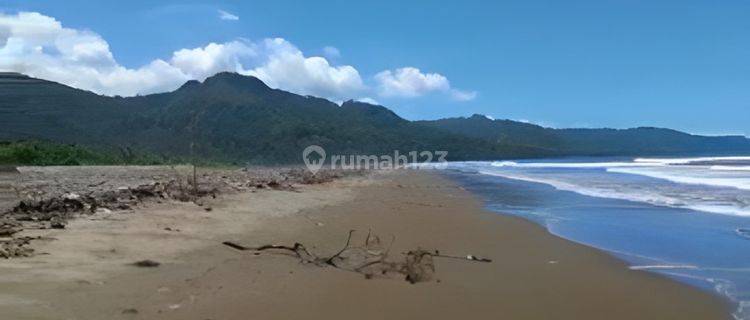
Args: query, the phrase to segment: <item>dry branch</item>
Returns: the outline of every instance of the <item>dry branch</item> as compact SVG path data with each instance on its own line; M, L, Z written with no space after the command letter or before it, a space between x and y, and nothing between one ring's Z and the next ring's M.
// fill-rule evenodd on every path
M489 263L491 259L474 257L473 255L461 256L442 255L438 250L430 251L419 249L406 252L402 260L388 260L388 255L395 240L395 235L389 246L384 250L380 246L380 239L369 231L362 247L351 247L351 241L354 230L350 230L344 247L331 256L318 256L309 252L305 246L300 243L296 243L292 246L278 245L264 245L256 247L250 247L227 241L223 242L223 244L237 250L244 251L253 251L257 255L266 250L278 250L290 252L298 258L303 263L313 264L321 267L330 266L339 269L363 274L368 279L378 276L401 275L407 282L414 283L431 281L434 277L435 269L433 258L447 258Z

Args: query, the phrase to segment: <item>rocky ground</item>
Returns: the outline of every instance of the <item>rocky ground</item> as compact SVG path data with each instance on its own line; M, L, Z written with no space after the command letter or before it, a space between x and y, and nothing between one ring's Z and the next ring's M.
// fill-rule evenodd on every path
M7 167L0 169L0 258L26 257L35 253L29 244L34 238L18 235L23 229L64 229L68 221L78 216L106 212L126 212L132 210L145 201L169 201L192 202L202 207L206 197L215 198L222 193L253 192L259 189L270 189L295 191L295 185L324 183L346 175L361 173L349 171L321 171L314 175L308 171L300 168L199 169L195 174L191 166L159 166L145 167L98 166L94 167ZM203 210L210 211L211 207L205 206Z
M14 188L17 183L19 175L18 170L14 167L0 167L0 212L4 212L9 209L13 207L18 200L17 194Z

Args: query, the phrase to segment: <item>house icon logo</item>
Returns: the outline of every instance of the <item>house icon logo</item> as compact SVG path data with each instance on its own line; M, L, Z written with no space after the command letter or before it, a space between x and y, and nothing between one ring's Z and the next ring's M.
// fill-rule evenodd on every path
M317 145L310 145L303 150L302 157L305 164L309 171L310 171L314 174L318 172L322 168L326 158L326 154L325 150L321 147Z

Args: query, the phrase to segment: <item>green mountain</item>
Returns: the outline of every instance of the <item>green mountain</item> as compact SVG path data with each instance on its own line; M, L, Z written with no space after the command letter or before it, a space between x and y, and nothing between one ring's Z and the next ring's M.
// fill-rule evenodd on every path
M0 73L0 141L39 140L79 145L124 154L153 154L160 158L183 158L194 157L209 161L263 164L301 163L301 152L307 145L316 144L324 147L329 154L392 154L395 149L402 152L448 150L450 160L479 160L574 155L637 155L677 153L750 153L750 142L743 137L700 137L665 129L642 128L626 130L594 129L555 130L507 120L492 121L482 116L414 122L403 119L385 107L350 100L340 106L325 99L299 95L268 87L259 79L232 73L220 73L201 82L189 81L173 92L123 98L102 96L56 83L13 73Z
M647 127L624 129L559 129L547 128L532 124L508 120L493 120L481 115L476 114L468 118L453 118L430 121L417 121L416 123L432 128L445 130L467 136L494 142L540 148L558 156L632 156L651 155L746 154L750 153L750 140L742 136L705 136L693 135L670 129Z
M174 92L126 98L101 96L55 83L15 74L0 74L0 140L30 139L81 144L92 147L145 151L167 157L188 157L192 155L208 160L241 163L273 164L300 162L302 149L313 143L322 146L331 154L390 154L395 150L407 151L447 150L453 159L490 159L500 157L532 156L540 153L537 149L495 143L442 130L428 129L401 118L385 107L351 101L339 105L324 99L293 94L282 90L272 89L256 78L230 73L220 73L201 82L190 81Z

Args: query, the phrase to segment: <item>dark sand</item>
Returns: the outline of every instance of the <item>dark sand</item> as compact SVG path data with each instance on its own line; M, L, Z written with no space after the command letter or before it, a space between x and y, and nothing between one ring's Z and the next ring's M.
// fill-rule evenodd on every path
M0 296L11 292L14 299L0 303L0 315L12 315L14 319L333 319L705 319L729 319L729 305L719 297L647 272L629 270L624 263L602 252L552 236L538 226L522 219L494 214L483 210L480 201L448 180L430 173L404 171L376 176L373 181L350 184L336 183L315 188L351 188L353 197L289 215L275 216L270 214L257 219L255 227L242 234L226 238L249 245L302 242L316 252L333 253L342 247L349 229L358 229L353 240L361 242L370 228L388 242L395 235L394 254L417 247L437 249L446 254L487 256L495 260L489 264L436 258L437 281L412 285L404 281L391 279L366 280L361 274L301 264L293 257L267 254L257 256L222 246L219 237L211 237L203 248L183 253L157 268L127 268L107 274L101 281L28 281L0 288ZM220 217L223 211L254 204L236 200L215 206L211 216ZM19 308L24 297L35 300L43 307ZM278 201L295 201L288 193ZM12 270L22 275L25 269Z

